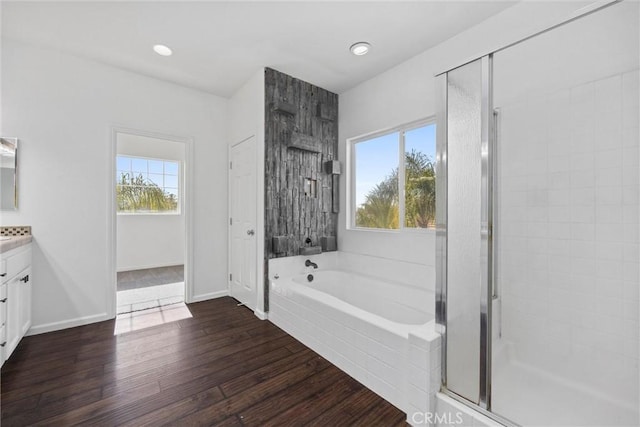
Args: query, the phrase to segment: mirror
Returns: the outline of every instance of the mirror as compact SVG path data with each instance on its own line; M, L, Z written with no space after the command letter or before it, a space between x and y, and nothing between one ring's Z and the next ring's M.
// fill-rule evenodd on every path
M15 210L18 206L18 196L17 171L18 139L14 138L0 137L0 210Z

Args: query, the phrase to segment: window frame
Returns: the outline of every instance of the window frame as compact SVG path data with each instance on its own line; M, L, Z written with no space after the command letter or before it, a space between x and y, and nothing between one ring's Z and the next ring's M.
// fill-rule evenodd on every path
M348 213L347 230L399 233L435 233L435 228L431 228L405 227L405 181L406 177L405 144L405 133L419 128L431 125L437 125L435 115L428 117L397 126L376 131L347 139L347 199ZM364 227L356 225L356 214L357 210L356 201L356 159L355 148L357 144L373 139L395 133L399 133L398 142L398 203L399 227L395 229Z
M126 154L116 154L115 159L115 185L116 189L114 193L117 194L118 179L119 177L118 172L117 161L119 157L126 157L132 159L141 159L147 161L158 161L175 163L178 167L176 178L177 178L177 206L175 211L143 212L120 212L118 209L117 199L115 205L116 211L116 215L121 216L143 216L147 215L156 216L178 216L182 215L183 187L182 188L183 181L182 177L183 161L178 159L174 159L151 157ZM163 183L166 175L164 172L164 165L163 168ZM149 175L147 162L147 175ZM163 192L165 187L163 186Z

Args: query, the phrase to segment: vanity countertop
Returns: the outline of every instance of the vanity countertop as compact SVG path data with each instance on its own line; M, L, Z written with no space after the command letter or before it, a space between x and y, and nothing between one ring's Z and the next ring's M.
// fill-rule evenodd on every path
M32 241L32 235L25 235L23 236L0 236L0 255L11 250L27 244Z

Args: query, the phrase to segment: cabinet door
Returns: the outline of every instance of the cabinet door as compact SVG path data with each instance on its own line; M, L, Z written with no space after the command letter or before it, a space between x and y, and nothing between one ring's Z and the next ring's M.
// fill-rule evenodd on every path
M16 347L21 337L21 330L20 323L21 309L20 305L21 295L21 288L22 282L20 281L21 275L18 275L10 280L7 285L7 315L6 326L6 343L4 347L5 352L4 356L7 360Z
M2 284L1 286L0 284L0 326L2 326L6 324L7 314L7 286L6 284ZM4 341L0 340L0 343Z
M19 333L19 340L23 337L29 329L31 325L31 299L32 291L31 268L28 268L18 275L19 279Z
M2 344L0 347L0 365L1 367L6 359L5 354L6 342L7 344L6 335L6 325L2 325L0 328L0 344Z
M7 284L2 284L0 287L0 366L2 365L5 359L5 350L7 343L6 329L7 311L8 302L7 291Z

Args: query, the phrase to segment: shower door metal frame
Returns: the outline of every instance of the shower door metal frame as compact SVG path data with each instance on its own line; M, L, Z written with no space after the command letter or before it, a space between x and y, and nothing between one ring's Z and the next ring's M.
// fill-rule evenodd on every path
M482 87L481 92L481 227L481 258L487 261L482 263L480 314L480 382L479 399L480 407L487 410L491 409L491 378L492 338L491 334L492 316L493 242L493 153L491 141L494 133L493 118L493 54L481 58Z
M450 66L442 71L435 74L435 78L447 73L484 57L489 56L514 46L565 25L586 16L597 12L625 0L595 0L594 2L575 11L568 16L557 19L542 26L515 40L483 53L479 55L473 56L468 59L458 63L454 66Z
M436 77L437 81L436 85L439 91L436 103L436 198L436 272L435 303L436 330L441 336L441 385L445 388L447 381L447 361L446 357L447 319L447 221L448 214L447 203L448 182L447 177L447 134L448 130L447 119L448 92L447 87L447 74L442 74Z
M492 270L492 227L493 203L492 199L493 169L493 153L491 141L494 133L492 95L492 54L481 58L481 136L480 140L481 160L481 211L480 226L481 252L477 255L483 260L481 268L480 329L480 370L478 404L470 401L447 388L447 268L447 232L448 202L447 198L448 184L447 174L448 132L448 119L447 115L448 103L447 73L438 76L439 94L439 104L437 109L436 176L436 290L436 321L441 337L442 389L450 395L487 411L491 409L491 350Z

